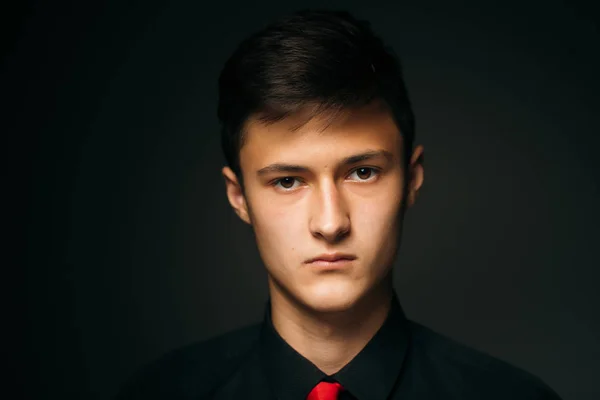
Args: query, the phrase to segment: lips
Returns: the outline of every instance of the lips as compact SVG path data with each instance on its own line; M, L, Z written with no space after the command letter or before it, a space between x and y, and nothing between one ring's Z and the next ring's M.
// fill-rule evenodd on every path
M345 260L352 260L356 259L356 256L350 254L340 253L330 253L328 254L322 254L309 260L305 262L308 263L312 263L321 261L324 262L333 262Z

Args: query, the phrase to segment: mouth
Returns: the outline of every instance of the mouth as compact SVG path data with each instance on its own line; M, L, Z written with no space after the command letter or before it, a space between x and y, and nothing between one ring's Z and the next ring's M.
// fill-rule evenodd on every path
M356 256L348 254L336 253L330 254L323 254L309 260L305 262L310 265L315 267L326 268L330 269L333 268L339 268L344 267L350 265L352 261L356 259Z

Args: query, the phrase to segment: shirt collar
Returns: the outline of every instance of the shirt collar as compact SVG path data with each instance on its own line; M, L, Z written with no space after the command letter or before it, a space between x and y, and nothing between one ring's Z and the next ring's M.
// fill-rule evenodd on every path
M292 400L305 399L314 386L322 380L336 380L358 400L384 400L389 396L399 375L409 343L408 323L394 290L390 311L384 323L375 335L354 359L331 377L321 371L311 362L293 349L278 333L273 326L271 315L270 298L267 302L264 319L261 329L260 350L263 367L268 381L276 397L281 400Z

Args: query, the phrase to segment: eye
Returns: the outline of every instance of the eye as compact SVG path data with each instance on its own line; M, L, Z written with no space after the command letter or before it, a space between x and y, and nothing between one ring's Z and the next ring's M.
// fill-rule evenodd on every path
M294 188L294 183L299 181L296 178L292 177L284 177L274 181L272 184L274 187L278 187L283 189L284 191L288 191L293 189Z
M370 167L361 167L356 169L349 175L351 176L356 174L357 178L358 176L358 181L369 181L377 177L377 176L379 172L377 169Z

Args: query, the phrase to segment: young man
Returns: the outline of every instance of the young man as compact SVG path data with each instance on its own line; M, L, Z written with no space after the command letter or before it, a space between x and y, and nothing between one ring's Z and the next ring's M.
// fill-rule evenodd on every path
M372 32L369 26L344 12L303 11L277 21L243 42L225 65L220 78L219 117L222 123L222 143L228 166L222 169L230 204L241 219L252 226L260 254L266 268L270 295L263 322L174 352L143 371L122 393L122 399L241 399L322 400L345 399L371 400L400 399L558 399L555 393L534 376L491 357L465 347L405 318L392 283L392 268L399 246L404 213L415 201L424 178L423 146L413 146L414 120L397 59Z

